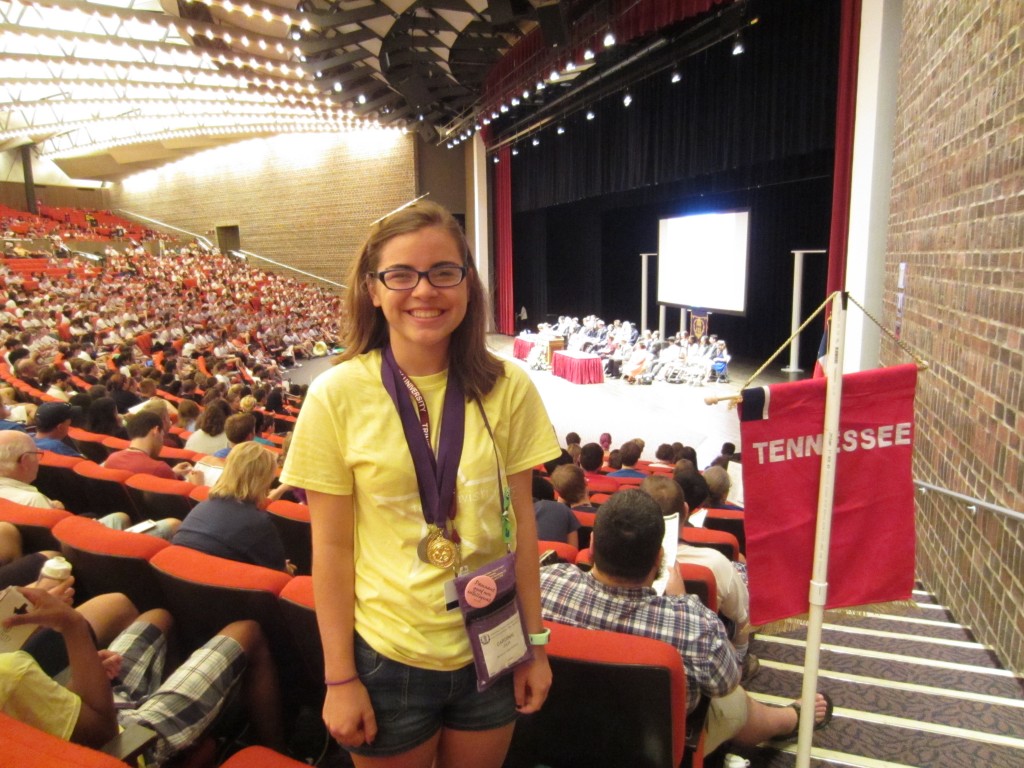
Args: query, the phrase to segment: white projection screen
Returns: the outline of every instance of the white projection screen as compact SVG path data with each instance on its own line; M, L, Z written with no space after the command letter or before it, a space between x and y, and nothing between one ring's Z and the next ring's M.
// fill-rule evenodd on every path
M741 315L745 314L747 272L749 211L736 211L698 214L659 220L658 303Z

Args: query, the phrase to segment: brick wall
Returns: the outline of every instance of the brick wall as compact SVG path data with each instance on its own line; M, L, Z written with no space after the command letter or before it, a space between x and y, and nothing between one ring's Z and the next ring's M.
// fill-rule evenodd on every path
M968 3L961 0L905 0L885 293L886 323L895 324L899 264L906 263L905 311L902 321L902 337L932 365L918 385L917 441L914 470L915 478L1021 512L1024 506L1024 242L1024 3ZM1005 664L1024 673L1024 523L981 509L972 514L963 503L932 493L918 496L918 573L962 622L971 624L979 640L995 648ZM888 341L882 350L885 363L907 359Z
M238 225L242 249L342 283L349 264L359 248L371 222L416 196L416 150L413 136L390 131L323 135L292 135L248 141L199 154L113 186L110 204L212 239L215 226Z

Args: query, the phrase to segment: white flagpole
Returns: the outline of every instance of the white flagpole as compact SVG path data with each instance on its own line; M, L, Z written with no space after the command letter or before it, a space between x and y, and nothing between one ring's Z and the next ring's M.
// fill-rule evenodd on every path
M828 356L826 363L826 387L822 463L820 476L813 564L809 595L809 613L796 764L797 768L808 768L812 744L822 628L828 586L827 577L840 418L844 343L847 294L842 292L833 293Z

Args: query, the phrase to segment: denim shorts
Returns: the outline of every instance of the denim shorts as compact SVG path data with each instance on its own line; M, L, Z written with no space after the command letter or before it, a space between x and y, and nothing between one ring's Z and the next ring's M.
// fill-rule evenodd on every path
M355 660L360 679L367 689L373 706L378 732L373 744L348 749L355 754L382 757L404 753L427 741L443 727L456 730L482 731L500 728L514 722L517 716L512 675L506 675L483 692L477 692L475 671L472 664L451 672L421 669L388 659L371 648L359 635L355 636Z

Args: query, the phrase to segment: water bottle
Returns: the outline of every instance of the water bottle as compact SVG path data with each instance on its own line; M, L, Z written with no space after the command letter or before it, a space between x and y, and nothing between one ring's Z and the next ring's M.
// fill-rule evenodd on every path
M41 589L49 589L65 581L71 576L72 570L72 565L63 556L57 556L47 560L41 569L39 578L35 586Z

